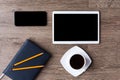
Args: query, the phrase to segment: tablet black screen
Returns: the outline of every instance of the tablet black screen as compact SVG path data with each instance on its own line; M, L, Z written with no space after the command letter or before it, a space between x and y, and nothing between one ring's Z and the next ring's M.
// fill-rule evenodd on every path
M97 41L98 39L98 14L54 14L54 41Z

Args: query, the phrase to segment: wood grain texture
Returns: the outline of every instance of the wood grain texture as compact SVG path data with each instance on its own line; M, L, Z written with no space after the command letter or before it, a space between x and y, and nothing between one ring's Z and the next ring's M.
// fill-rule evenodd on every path
M14 56L21 46L26 39L31 39L46 50L50 52L52 55L52 57L46 66L38 76L36 80L120 80L120 75L119 77L120 71L120 53L119 55L120 49L120 21L120 14L119 16L120 10L118 5L115 5L120 3L119 2L119 0L116 0L117 3L115 4L115 2L110 5L112 6L110 7L102 7L96 6L95 2L95 0L0 0L0 73L2 73L2 72ZM80 76L76 78L73 77L68 73L64 70L60 63L60 59L62 56L67 50L76 45L53 45L52 42L52 24L51 19L52 21L52 14L51 16L53 10L99 10L101 14L101 43L98 45L77 45L79 46L88 52L88 53L93 60L93 62L89 69L83 74ZM14 22L14 12L19 10L20 11L47 11L48 15L48 25L44 27L36 27L38 26L32 27L15 27ZM6 76L1 80L12 80L7 77ZM98 5L104 5L109 4L109 2L105 4L101 2L102 3ZM101 0L96 0L96 1L100 1Z
M89 7L93 7L104 8L120 8L120 0L89 0Z

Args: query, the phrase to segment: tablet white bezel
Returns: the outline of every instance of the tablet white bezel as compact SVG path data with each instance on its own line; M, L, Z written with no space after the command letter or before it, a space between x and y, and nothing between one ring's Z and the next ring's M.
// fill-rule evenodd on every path
M52 16L52 40L53 44L99 44L100 40L99 36L100 34L100 23L99 25L100 21L99 18L100 14L99 16L99 11L53 11ZM96 41L55 41L54 38L54 14L98 14L98 40Z

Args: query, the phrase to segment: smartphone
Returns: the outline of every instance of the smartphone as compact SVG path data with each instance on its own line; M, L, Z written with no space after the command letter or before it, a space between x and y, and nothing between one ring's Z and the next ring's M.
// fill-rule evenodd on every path
M14 18L15 22L14 20L16 26L46 26L47 24L47 12L43 11L17 11L14 13L15 19Z

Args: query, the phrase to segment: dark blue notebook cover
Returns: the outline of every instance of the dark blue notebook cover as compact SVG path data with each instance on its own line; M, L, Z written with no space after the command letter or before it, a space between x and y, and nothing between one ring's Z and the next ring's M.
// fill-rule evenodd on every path
M4 71L2 72L13 80L35 80L36 76L38 75L42 68L30 69L26 70L22 70L14 71L12 70L14 67L17 68L29 66L41 65L45 65L47 61L48 61L51 56L49 53L37 45L33 42L29 40L26 40L22 47L21 48L17 53L15 56ZM39 53L43 53L44 54L38 57L23 63L17 66L13 66L14 64L20 61L35 55Z

